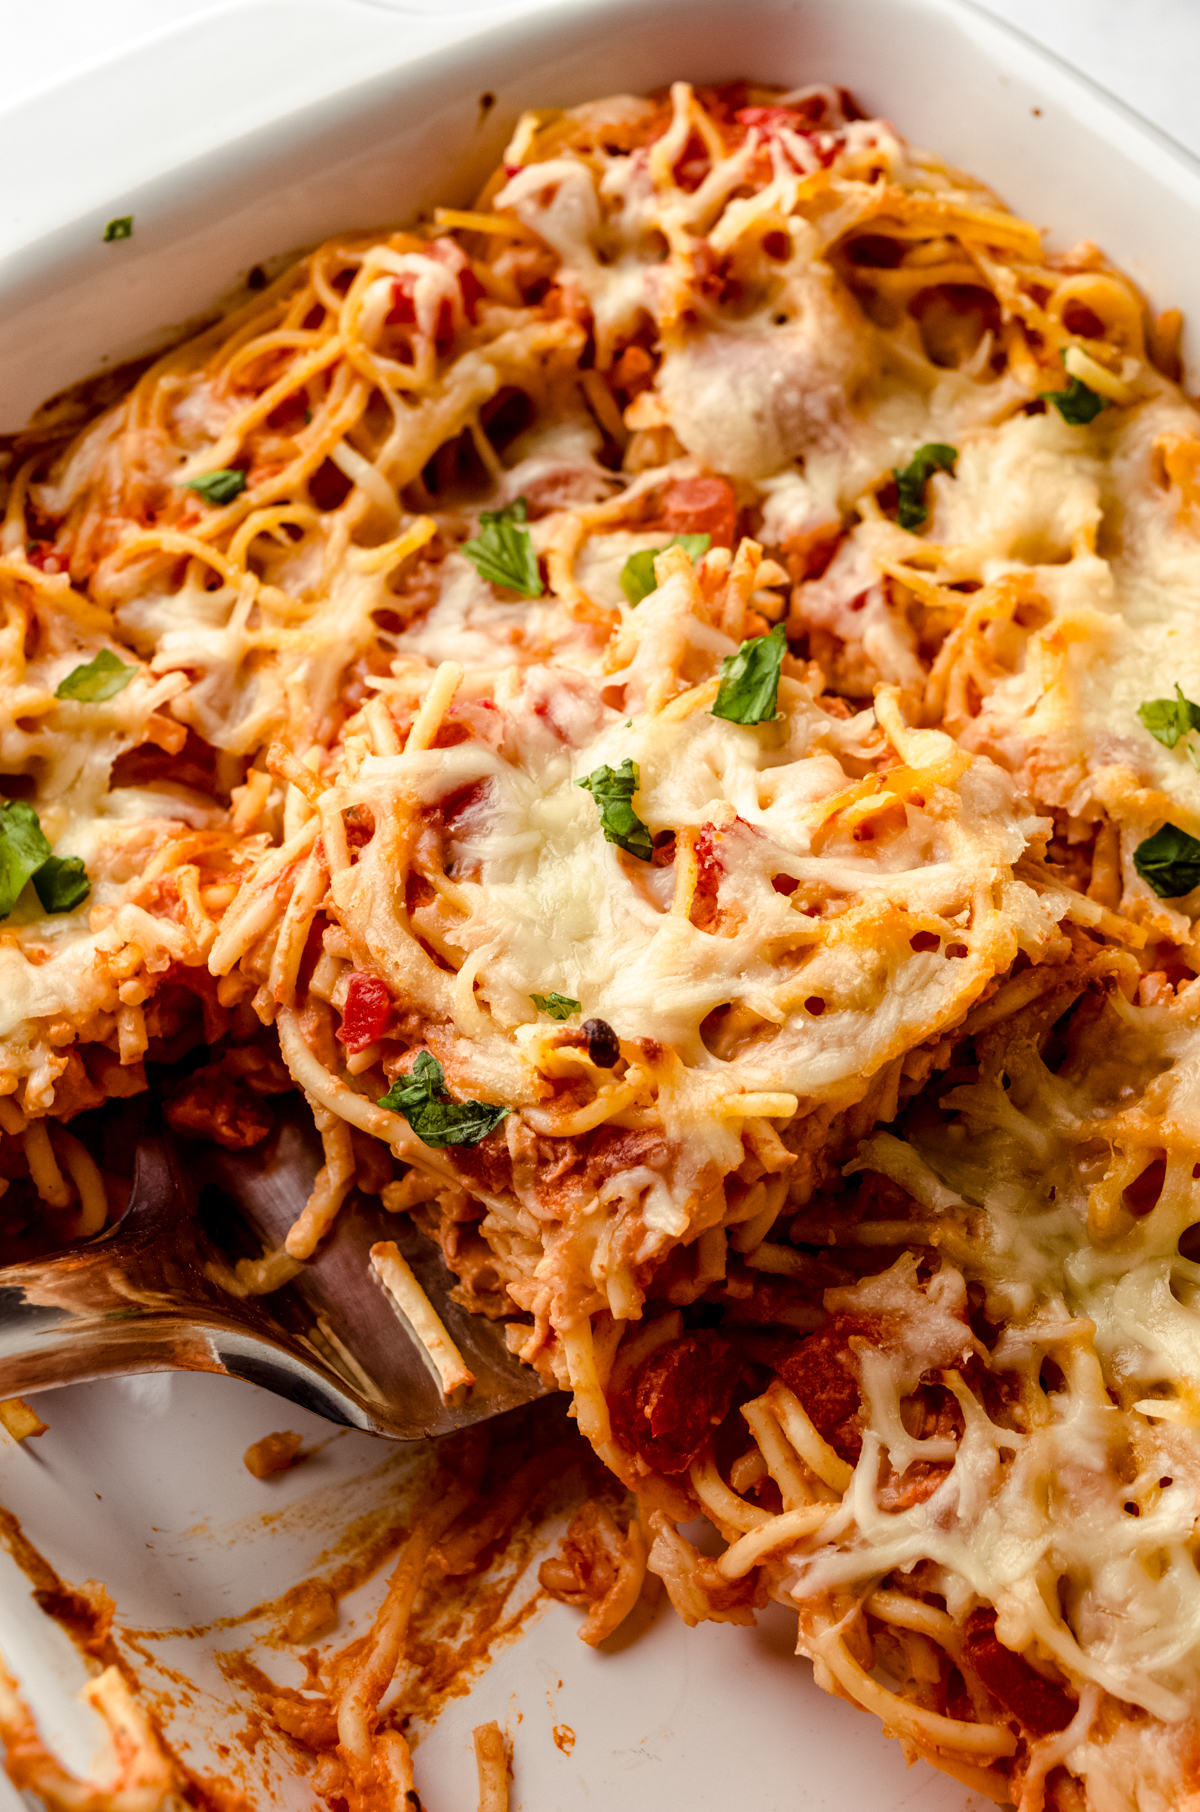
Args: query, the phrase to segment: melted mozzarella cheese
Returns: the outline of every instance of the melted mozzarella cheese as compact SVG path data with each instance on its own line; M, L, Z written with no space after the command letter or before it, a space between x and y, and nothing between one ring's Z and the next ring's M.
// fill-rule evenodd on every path
M1017 415L999 426L976 429L962 438L952 479L942 474L931 480L930 540L949 551L964 573L979 574L989 561L997 560L1041 567L1067 561L1079 543L1089 544L1101 520L1100 489L1102 466L1092 433L1084 428L1068 426L1054 410L1038 416Z
M595 637L586 624L575 621L556 599L500 598L465 557L452 553L444 563L444 576L435 604L396 639L397 653L418 655L433 665L449 659L487 669L555 659L568 661L572 654L595 659Z
M634 554L663 548L665 537L661 531L642 532L621 529L590 536L575 564L575 575L587 595L600 605L626 614L630 607L621 580L626 563Z
M159 921L130 901L152 852L185 825L210 829L223 816L217 807L169 783L142 787L110 786L117 757L146 741L154 715L183 691L187 682L178 672L157 677L122 649L119 654L133 676L117 695L95 703L55 697L59 684L98 653L98 645L80 646L69 614L42 626L38 656L24 663L20 680L0 690L0 766L9 792L18 778L56 857L82 859L91 888L86 903L66 914L46 914L32 885L26 885L8 918L0 945L0 1031L6 1068L23 1074L47 1020L79 1024L117 1005L116 991L101 959L133 938L149 962L162 968L191 949L191 940L171 921ZM51 582L51 595L69 590L64 576Z
M706 465L741 479L775 475L805 453L838 452L854 440L853 402L869 366L869 349L844 297L837 294L828 270L816 265L777 296L771 315L745 324L699 333L666 353L657 386L676 434L686 449Z
M1158 698L1174 699L1177 684L1188 698L1200 700L1200 656L1195 633L1196 606L1200 595L1200 523L1154 481L1154 441L1163 434L1197 429L1193 411L1165 401L1144 405L1115 436L1108 483L1115 544L1111 554L1112 596L1106 603L1116 621L1075 658L1074 706L1083 736L1104 749L1106 759L1128 764L1142 785L1151 786L1194 813L1200 813L1200 780L1183 743L1172 751L1152 737L1136 717L1140 704Z
M984 580L1025 573L1051 608L1053 621L1037 636L1021 669L998 683L963 738L968 745L1002 751L1012 767L1025 767L1029 783L1080 817L1094 816L1099 800L1110 814L1145 836L1177 805L1189 826L1200 822L1200 781L1184 740L1169 750L1139 722L1139 706L1156 699L1174 700L1177 684L1188 698L1200 699L1200 663L1194 628L1200 585L1200 529L1176 497L1163 491L1154 474L1154 442L1163 434L1195 431L1195 415L1172 398L1155 395L1116 421L1101 415L1092 427L1068 427L1053 412L978 432L963 444L954 480L934 479L937 502L930 530L952 572L976 571ZM1150 894L1129 872L1146 912L1154 910Z
M654 278L653 257L636 243L642 232L642 203L648 192L644 184L626 185L618 218L605 223L606 254L598 255L602 220L600 202L590 169L580 159L570 154L535 164L517 173L495 198L497 208L510 208L558 254L565 279L577 285L591 310L598 338L603 346L634 325L640 311L653 312ZM645 168L640 159L634 170Z
M455 922L442 934L468 965L474 988L468 999L416 949L396 906L393 844L378 835L333 887L339 917L401 994L453 1018L474 1047L462 1057L476 1076L480 1061L499 1065L512 1101L534 1099L536 1086L506 1042L518 1023L533 1021L532 993L560 992L610 1023L621 1037L653 1039L709 1078L704 1092L714 1102L731 1090L785 1089L811 1101L855 1092L881 1065L960 1015L1019 946L1039 955L1055 943L1054 913L1010 873L1038 828L994 766L977 762L951 787L931 777L924 805L903 808L892 836L862 843L845 834L811 846L831 797L849 784L838 754L859 745L861 726L837 723L811 705L796 713L790 733L729 723L703 711L624 715L596 699L583 711L584 682L577 679L566 704L586 738L579 747L544 737L545 682L506 708L503 741L516 757L474 742L418 755L368 758L342 796L365 803L383 824L398 793L410 793L431 807L469 787L485 789L449 850L458 885ZM707 829L720 869L720 928L707 932L671 911L675 873L626 856L604 837L596 804L578 782L603 764L616 768L627 758L637 763L640 782L634 805L652 832ZM715 1057L705 1043L704 1023L715 1010L741 1004L765 1021L764 1039L730 1061ZM920 922L958 926L945 949L913 950L912 926ZM816 921L797 909L812 900L826 920ZM933 768L951 746L933 737ZM790 897L775 888L776 876L797 886Z
M995 1425L970 1393L958 1391L967 1427L948 1470L946 1479L925 1502L891 1514L876 1501L875 1477L881 1451L898 1471L921 1455L900 1419L900 1402L925 1367L954 1364L952 1332L939 1336L933 1286L921 1290L909 1257L881 1277L826 1295L827 1306L849 1313L885 1312L903 1319L904 1335L872 1352L862 1371L870 1431L841 1524L795 1568L791 1587L796 1597L926 1560L941 1567L948 1604L969 1605L972 1593L997 1607L1000 1640L1019 1651L1034 1641L1076 1674L1170 1722L1200 1708L1200 1582L1190 1549L1200 1508L1200 1460L1189 1432L1200 1409L1200 1268L1179 1256L1178 1238L1194 1216L1192 1170L1200 1151L1200 1004L1195 987L1174 1009L1136 1009L1117 996L1078 1060L1059 1076L1014 1055L1008 1073L957 1091L961 1120L922 1130L908 1145L883 1132L865 1141L852 1168L884 1172L936 1212L943 1259L937 1301L961 1302L961 1271L986 1286L988 1315L1005 1326L990 1365L1036 1372L1044 1354L1056 1358L1071 1388L1047 1395L1045 1418L1018 1432ZM1119 1238L1096 1242L1088 1236L1089 1197L1096 1189L1095 1139L1122 1140L1121 1101L1140 1092L1178 1137L1157 1206L1138 1220L1126 1213ZM1121 1151L1109 1160L1118 1187L1153 1158L1135 1149L1123 1170ZM959 1319L959 1345L970 1346L970 1331Z

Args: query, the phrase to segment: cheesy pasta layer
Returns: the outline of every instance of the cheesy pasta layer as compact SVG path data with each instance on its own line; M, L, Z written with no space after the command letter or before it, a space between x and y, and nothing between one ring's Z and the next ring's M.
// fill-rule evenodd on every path
M164 1108L177 1132L246 1147L270 1135L272 1093L304 1091L326 1161L285 1249L238 1269L243 1289L279 1288L316 1250L355 1187L437 1238L463 1304L506 1323L510 1348L574 1398L578 1424L627 1494L581 1513L543 1583L588 1610L584 1640L603 1641L656 1574L684 1620L750 1621L769 1593L794 1609L818 1679L966 1785L1027 1812L1168 1812L1200 1796L1200 1318L1196 1201L1200 866L1200 422L1179 384L1178 332L1092 244L1054 254L987 189L860 113L842 90L676 86L525 116L473 209L440 208L407 230L339 236L271 279L256 269L237 308L113 388L59 398L7 447L0 587L0 1004L0 1221L14 1248L99 1232L121 1195L70 1118L145 1086L144 1059L179 1063ZM314 1741L327 1800L367 1812L413 1775L402 1733L381 1709L408 1557L381 1614L373 1673L343 1656L323 1682L338 1739ZM725 1546L714 1560L679 1531L703 1513Z

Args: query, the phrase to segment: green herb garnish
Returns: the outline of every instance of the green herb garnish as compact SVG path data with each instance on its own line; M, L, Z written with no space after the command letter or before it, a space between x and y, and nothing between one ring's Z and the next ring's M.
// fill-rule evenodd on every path
M485 580L532 598L542 596L543 587L530 534L522 525L527 521L527 499L521 497L498 512L481 511L479 536L464 543L461 550Z
M600 811L601 828L606 839L641 860L649 861L653 854L653 841L649 829L633 809L631 801L640 784L639 765L627 757L618 769L603 765L575 784L591 793Z
M117 217L107 223L102 236L104 242L112 242L131 238L133 230L133 216Z
M101 649L91 662L74 668L59 684L55 692L56 699L90 703L106 701L121 692L130 682L138 670L136 666L124 663L109 649Z
M49 913L70 913L88 898L92 889L83 860L78 857L61 858L51 855L33 875L33 884L43 909Z
M1181 740L1195 730L1200 730L1200 706L1187 699L1177 682L1175 686L1176 699L1159 699L1146 701L1138 709L1137 716L1145 728L1162 744L1169 749L1174 749ZM1200 755L1195 744L1187 743L1184 750L1194 766L1200 771Z
M927 520L928 512L924 499L925 485L936 470L953 474L958 455L956 448L942 443L928 443L917 449L907 466L893 469L899 497L897 517L899 525L906 530L915 530Z
M578 1001L555 992L546 996L531 994L530 999L538 1010L547 1014L556 1021L564 1021L574 1014L581 1011L582 1004Z
M1109 406L1109 400L1096 392L1076 376L1071 376L1068 386L1065 390L1040 392L1041 399L1054 405L1064 421L1071 425L1085 425L1093 421L1098 414Z
M9 917L27 882L33 880L44 910L51 912L67 912L83 901L91 890L80 858L55 858L42 829L37 813L22 800L0 804L0 918Z
M716 717L744 724L754 724L772 719L776 716L778 689L782 659L786 651L785 627L779 623L767 635L744 640L736 654L723 659L720 685L710 713Z
M655 558L672 546L683 546L693 564L705 554L711 545L711 534L675 535L661 547L642 550L629 556L623 567L620 580L623 591L630 605L635 607L656 588L654 565Z
M511 1110L506 1106L496 1106L473 1100L461 1103L454 1102L445 1092L443 1067L428 1051L421 1051L408 1078L398 1076L380 1102L380 1106L403 1116L423 1143L431 1147L476 1145L497 1127Z
M1168 822L1138 846L1134 853L1134 865L1137 872L1160 898L1177 898L1189 893L1200 884L1200 841Z
M246 488L246 475L242 470L234 468L217 468L184 482L181 488L191 489L199 494L205 501L218 506L223 506L233 502Z
M13 801L0 806L0 918L7 917L12 911L25 885L52 854L51 846L42 831L37 813L23 801Z

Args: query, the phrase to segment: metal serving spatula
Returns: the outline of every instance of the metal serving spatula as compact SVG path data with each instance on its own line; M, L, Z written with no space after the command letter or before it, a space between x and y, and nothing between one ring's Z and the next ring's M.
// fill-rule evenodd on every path
M130 1202L117 1227L91 1242L0 1270L0 1399L106 1376L173 1369L221 1372L250 1381L333 1421L401 1441L437 1436L506 1411L543 1393L538 1375L507 1352L501 1325L470 1313L449 1299L451 1278L434 1243L362 1195L351 1196L319 1253L290 1284L266 1297L239 1298L218 1281L238 1257L278 1247L306 1201L322 1157L314 1130L287 1116L264 1144L236 1154L186 1141L163 1129L143 1137L138 1147ZM477 1380L462 1402L447 1403L424 1350L396 1313L368 1261L372 1243L395 1239Z

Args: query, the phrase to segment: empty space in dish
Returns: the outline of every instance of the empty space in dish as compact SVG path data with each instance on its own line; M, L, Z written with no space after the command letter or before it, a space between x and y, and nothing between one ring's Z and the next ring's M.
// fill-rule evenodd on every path
M221 1378L167 1375L70 1388L38 1399L51 1430L38 1441L0 1451L0 1500L68 1581L99 1578L117 1599L116 1641L184 1763L241 1790L255 1807L310 1808L315 1802L283 1740L254 1726L254 1702L237 1676L244 1657L285 1686L303 1687L302 1650L338 1648L365 1630L381 1595L391 1562L343 1601L337 1631L313 1644L279 1644L277 1598L315 1569L324 1574L363 1551L373 1530L403 1515L425 1454L332 1426L247 1384ZM491 1664L471 1671L469 1697L449 1697L435 1722L413 1724L415 1774L428 1812L463 1812L477 1803L471 1727L495 1717L514 1744L513 1810L619 1805L626 1812L657 1812L672 1804L724 1807L740 1782L762 1807L833 1807L841 1802L848 1753L854 1756L856 1790L879 1812L982 1812L983 1801L923 1765L910 1773L899 1748L849 1705L826 1698L794 1655L794 1618L772 1606L754 1629L708 1624L686 1630L664 1599L595 1652L577 1641L579 1613L543 1599L517 1634L489 1644ZM86 1674L67 1637L36 1608L20 1571L0 1553L0 1652L21 1677L46 1738L66 1762L84 1771L103 1740L100 1722L71 1696ZM241 1463L246 1446L284 1427L302 1434L313 1457L265 1482L252 1477ZM536 1589L536 1566L562 1534L566 1515L551 1513L497 1620L502 1629ZM0 1806L8 1812L7 1781L0 1772Z

